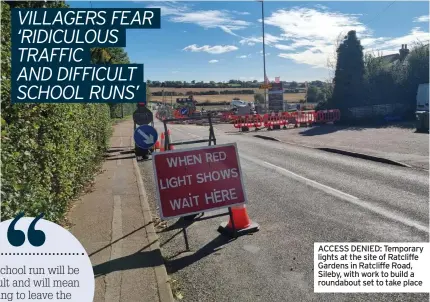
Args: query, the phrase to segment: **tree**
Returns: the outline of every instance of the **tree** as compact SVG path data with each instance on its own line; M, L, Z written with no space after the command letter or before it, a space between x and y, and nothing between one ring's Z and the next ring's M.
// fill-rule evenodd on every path
M363 81L364 73L363 48L357 38L355 31L349 31L343 42L339 46L337 50L337 61L334 82L333 96L329 105L334 108L340 109L342 113L346 113L346 111L349 107L358 106L363 103L363 98L364 79Z
M429 45L424 45L420 43L415 46L411 51L407 59L406 69L407 79L408 88L406 92L406 98L412 101L415 107L416 98L415 98L419 84L429 83Z
M339 34L335 40L334 42L334 46L333 51L327 59L327 63L326 65L329 70L329 77L328 81L332 83L333 81L334 76L336 68L337 60L337 50L342 42L344 37L344 34L340 33Z
M151 100L151 96L152 96L150 88L148 84L146 86L146 103L147 101L148 105Z
M315 86L319 88L323 88L324 84L322 81L317 80L315 81L310 82L310 85Z
M294 89L296 89L298 87L298 83L296 81L292 81L289 86L289 88Z
M395 88L394 90L395 85L391 65L381 56L376 56L373 54L369 53L364 56L364 68L365 66L364 79L363 103L367 105L373 105L385 103L396 103Z
M320 90L315 86L309 86L307 90L306 100L310 103L314 103L319 101L320 94Z
M265 100L264 95L260 93L256 93L255 95L254 93L254 102L257 104L264 104Z

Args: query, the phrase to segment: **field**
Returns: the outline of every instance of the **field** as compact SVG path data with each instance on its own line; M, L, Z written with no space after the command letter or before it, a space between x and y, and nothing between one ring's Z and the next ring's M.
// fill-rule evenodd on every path
M245 101L254 101L254 96L251 94L226 94L224 95L195 95L194 98L199 102L219 102L226 101L230 102L235 97L239 98ZM253 90L257 93L264 93L264 90L249 88L164 88L165 93L170 92L183 93L184 95L189 91L201 92L204 91L213 91L232 90L230 91L239 90ZM284 93L284 100L288 102L295 103L299 102L301 99L305 99L305 93ZM151 92L157 92L162 91L163 88L159 87L150 87ZM152 101L161 101L163 97L159 96L152 96ZM165 101L169 102L171 98L170 96L165 96ZM178 96L172 96L174 102Z

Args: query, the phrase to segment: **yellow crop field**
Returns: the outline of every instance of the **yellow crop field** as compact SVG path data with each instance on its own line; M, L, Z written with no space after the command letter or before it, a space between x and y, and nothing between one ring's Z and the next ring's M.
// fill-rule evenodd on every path
M199 102L222 102L227 101L229 102L233 100L233 98L239 98L244 101L254 101L254 95L250 94L227 94L223 95L195 95L194 98ZM220 91L227 90L231 91L238 90L253 90L257 93L264 93L264 90L249 88L164 88L165 93L171 92L182 93L185 95L188 91L202 92L203 91ZM298 102L302 99L305 99L305 93L284 93L284 100L288 102L294 103ZM174 101L180 96L164 96L165 100L168 102L172 99ZM163 88L157 87L150 87L151 92L157 92L162 91ZM161 101L163 97L159 96L152 96L152 101Z

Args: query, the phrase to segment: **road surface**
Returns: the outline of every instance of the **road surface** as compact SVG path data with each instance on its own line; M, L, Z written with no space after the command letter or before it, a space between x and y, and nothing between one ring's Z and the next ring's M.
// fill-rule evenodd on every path
M175 281L173 288L184 296L182 301L368 301L429 301L429 294L314 294L313 289L313 242L428 242L429 220L429 205L428 172L373 162L258 138L249 135L231 134L216 129L217 144L237 142L248 201L247 209L251 219L260 224L261 230L251 236L245 236L229 242L216 231L220 222L227 221L227 216L193 223L187 228L191 252L186 252L183 238L175 220L169 221L168 227L159 233L168 272ZM188 125L170 125L174 141L196 139L208 136L208 127ZM154 201L152 161L140 162L150 200ZM156 127L161 129L161 123L156 121Z

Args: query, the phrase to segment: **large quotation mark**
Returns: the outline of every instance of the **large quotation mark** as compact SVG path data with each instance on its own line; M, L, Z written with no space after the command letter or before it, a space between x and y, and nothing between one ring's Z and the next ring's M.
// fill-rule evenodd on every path
M7 236L9 243L13 246L17 247L22 246L25 242L26 237L24 232L20 230L15 230L15 226L19 219L21 219L24 215L24 213L21 213L12 221L9 227L7 232ZM29 243L33 246L37 247L41 246L45 243L46 237L44 232L40 230L36 230L35 227L36 223L45 215L42 213L35 218L31 223L28 229L27 235Z

